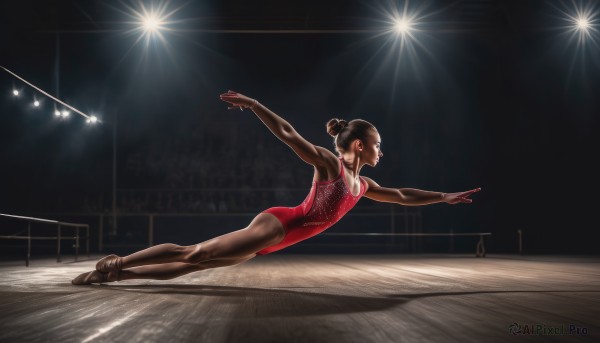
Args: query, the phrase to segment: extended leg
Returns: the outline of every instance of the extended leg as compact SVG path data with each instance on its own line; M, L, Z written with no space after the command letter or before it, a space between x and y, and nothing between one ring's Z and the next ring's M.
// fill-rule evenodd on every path
M195 245L187 246L181 246L169 243L157 245L115 260L116 256L108 256L98 262L97 269L103 272L107 272L111 270L125 269L138 266L179 262L194 264L200 263L204 261L222 259L233 260L242 258L251 255L264 248L279 242L285 235L282 225L272 214L258 214L247 228L229 233Z
M171 279L193 272L213 268L230 266L244 262L256 256L253 254L243 258L227 260L212 260L203 262L196 264L192 264L177 262L141 266L114 272L102 273L95 270L90 272L84 273L72 280L72 285L88 285L94 283L101 283L118 281L132 279L147 279L166 280Z
M128 269L122 270L120 274L120 280L139 279L147 279L166 280L175 278L189 273L207 269L229 266L235 265L246 261L254 257L256 255L251 255L245 258L229 260L212 260L203 262L196 264L191 264L179 262L141 266ZM108 279L108 281L117 281Z

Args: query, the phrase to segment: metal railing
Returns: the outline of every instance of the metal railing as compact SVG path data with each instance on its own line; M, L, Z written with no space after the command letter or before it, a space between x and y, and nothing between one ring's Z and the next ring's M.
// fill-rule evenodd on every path
M173 228L165 225L164 219L169 218L177 219L188 218L208 219L213 218L239 218L241 223L244 218L252 218L257 212L239 213L141 213L130 212L113 214L107 213L57 213L41 215L60 215L65 218L78 217L79 219L72 218L71 220L77 221L81 220L97 227L97 251L102 253L104 249L143 248L156 244L157 228L161 237L158 241L164 240L165 227L169 227L170 232ZM449 237L448 246L450 252L454 252L455 238L468 236L479 237L475 249L476 257L485 257L486 253L484 237L493 235L489 232L455 232L451 230L447 232L427 233L422 232L422 211L412 211L405 208L398 210L394 206L390 206L388 211L372 212L357 212L346 214L347 217L361 217L378 218L377 231L367 232L360 230L360 226L350 225L348 232L325 232L318 236L342 236L389 237L388 245L393 248L404 245L415 251L420 250L421 242L420 237ZM110 222L116 217L120 220L126 218L135 218L134 231L130 231L131 225L119 225L119 229L115 230L114 223ZM114 241L112 237L124 237L126 233L135 232L134 239L126 242L122 241ZM89 226L85 224L71 224L88 227L87 241L88 253L89 255ZM401 237L409 238L409 241L396 241ZM60 222L43 220L46 222L58 224ZM162 218L158 226L155 221ZM201 235L197 239L207 239ZM380 243L371 243L371 245L380 245ZM56 239L56 237L49 237L49 239ZM94 220L98 225L93 225ZM355 220L349 219L355 224Z
M177 219L188 218L206 219L217 218L239 218L239 224L231 227L241 227L249 222L259 211L253 212L224 212L192 213L176 212L172 213L158 212L135 212L103 213L92 212L82 213L69 212L49 213L37 213L41 216L60 216L64 218L72 218L77 221L81 220L88 223L97 229L97 236L93 236L94 250L102 254L106 248L121 248L126 245L138 248L148 247L156 244L157 232L159 237L166 231L164 222L157 224L157 220L161 221L167 218ZM393 205L388 208L381 208L376 212L367 212L358 207L352 212L344 216L352 218L377 218L383 231L392 233L401 232L413 233L422 231L422 212L405 208L397 208ZM119 224L117 230L114 220L120 221L127 218L136 218L136 232L143 235L136 238L135 242L123 243L115 243L111 238L123 235L128 229L127 225ZM394 243L394 236L391 241Z
M479 237L475 247L475 257L485 257L486 253L484 237L493 235L491 232L455 232L451 229L449 232L427 233L421 232L422 220L420 211L409 211L405 209L401 211L396 211L392 206L390 212L374 213L366 213L362 212L346 214L349 217L389 217L389 227L387 232L328 232L322 233L318 236L373 236L390 237L392 240L391 245L396 244L395 237L407 237L411 238L420 237L449 237L449 250L453 253L455 243L454 241L455 237ZM251 217L256 215L256 213L206 213L202 214L194 213L119 213L117 217L136 217L143 218L146 233L147 245L149 247L155 244L155 219L163 217L183 218L188 217L195 217L200 218L205 217ZM102 252L103 246L102 236L104 220L104 216L100 214L99 221L99 233L98 250ZM398 232L399 228L406 232ZM413 245L417 242L412 241Z
M61 261L61 240L73 240L75 249L75 261L78 260L80 241L83 238L86 240L86 253L89 258L90 254L89 243L90 235L89 224L73 223L64 222L53 220L31 217L3 214L0 213L0 217L10 218L17 220L27 221L27 236L20 235L23 231L7 236L0 236L0 239L4 239L27 240L26 266L28 267L30 263L31 253L31 244L32 240L57 240L57 251L56 249L57 263ZM32 222L47 224L57 226L57 236L31 236L31 226ZM75 236L62 236L62 227L75 227ZM80 228L85 228L86 232L86 236L80 237Z
M390 236L394 237L398 236L411 237L420 237L425 236L436 237L441 237L445 236L450 237L450 250L453 251L454 249L454 237L467 236L479 236L479 239L476 245L476 257L485 257L486 253L484 242L484 236L490 236L493 234L489 232L477 233L455 233L451 231L447 233L383 233L376 232L370 233L325 233L321 235L328 236Z

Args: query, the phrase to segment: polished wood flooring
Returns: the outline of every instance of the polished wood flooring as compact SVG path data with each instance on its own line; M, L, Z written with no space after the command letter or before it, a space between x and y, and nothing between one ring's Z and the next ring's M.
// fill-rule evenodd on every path
M579 341L600 342L600 257L537 256L533 257L490 255L485 258L457 255L294 255L274 254L258 257L244 264L199 272L168 281L132 280L102 285L72 286L69 281L81 272L91 270L97 259L72 263L56 263L50 260L33 260L28 269L22 261L0 263L0 342L574 342Z

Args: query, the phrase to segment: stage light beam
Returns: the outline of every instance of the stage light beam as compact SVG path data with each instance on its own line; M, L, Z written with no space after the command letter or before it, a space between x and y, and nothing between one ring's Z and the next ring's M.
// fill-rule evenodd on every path
M593 63L597 65L600 52L600 2L596 1L574 1L569 2L558 1L556 2L549 2L555 13L550 15L557 20L552 22L552 30L556 30L561 39L557 44L556 49L566 56L570 56L570 62L567 66L567 83L576 82L581 78L573 78L578 68L579 76L587 78L592 75L587 69Z
M157 16L153 14L150 14L143 18L142 19L142 24L144 31L151 34L160 30L161 29L162 21Z
M402 18L398 18L400 19L396 19L394 27L395 31L400 34L404 34L409 32L411 28L411 21L408 19Z
M577 26L579 30L587 31L589 27L589 22L587 18L579 18L577 21Z
M587 5L574 3L573 7L563 4L562 8L555 6L559 14L562 25L556 27L566 34L570 44L574 43L577 49L582 49L586 46L591 47L591 46L600 47L600 33L598 29L598 18L600 11L594 3L590 1Z
M167 39L167 35L179 31L173 26L179 23L185 22L185 20L179 20L175 19L177 13L181 11L187 5L183 5L172 9L171 1L153 2L136 0L129 4L123 4L123 8L114 7L115 10L122 13L130 19L125 22L130 28L123 32L127 36L137 36L131 47L127 52L126 55L131 51L131 49L140 43L143 43L145 49L144 58L152 44L162 44L171 56L171 47Z

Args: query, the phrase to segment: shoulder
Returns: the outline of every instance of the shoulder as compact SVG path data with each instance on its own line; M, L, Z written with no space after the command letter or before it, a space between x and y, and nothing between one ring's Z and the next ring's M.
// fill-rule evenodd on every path
M315 145L315 149L316 149L323 160L329 164L339 164L339 161L338 163L339 158L332 152L330 150L320 146Z
M369 177L363 176L359 177L366 182L365 183L367 184L367 191L370 189L374 189L381 188L381 186L379 184Z
M364 180L367 184L371 185L375 185L379 186L378 185L375 181L368 177L364 176L360 176L360 178Z
M375 181L368 177L364 176L363 176L358 177L362 180L365 185L365 191L366 193L369 189L374 188L381 187Z
M319 162L314 164L313 165L315 169L315 175L314 180L319 182L324 181L329 181L334 179L338 177L342 172L341 168L342 168L340 160L334 153L327 149L319 146L314 146L317 150L320 157Z

